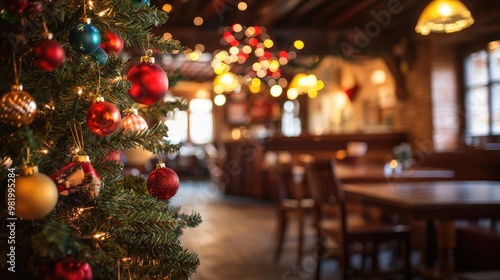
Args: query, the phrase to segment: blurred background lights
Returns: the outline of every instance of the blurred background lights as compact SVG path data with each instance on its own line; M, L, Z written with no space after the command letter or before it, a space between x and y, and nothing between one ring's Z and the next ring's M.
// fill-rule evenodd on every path
M255 94L269 91L272 96L277 97L283 93L284 88L291 87L287 93L288 99L296 99L300 93L315 97L318 91L324 87L324 83L316 78L316 76L304 74L301 80L294 78L295 83L287 81L283 67L298 56L296 51L304 49L304 43L301 39L293 41L293 46L281 47L276 44L267 33L267 29L262 26L243 26L238 22L231 25L219 28L218 32L221 36L221 44L225 46L223 50L217 50L213 55L211 65L216 75L213 82L213 91L218 94L234 92L239 92L243 85L251 92ZM239 7L247 8L247 4L241 0ZM235 73L246 73L239 76L228 71L235 71ZM235 67L234 63L240 64ZM192 55L194 59L197 55ZM196 46L195 50L199 50Z
M270 92L273 97L277 97L281 95L283 89L278 85L274 85L270 88Z
M198 16L199 17L195 17L193 21L194 25L197 26L201 26L203 23L203 18L202 18Z
M164 6L163 4L162 10L168 13L171 12L172 8L173 7L169 4L165 4Z
M238 8L238 10L243 11L245 11L247 8L248 7L246 3L242 1L243 2L239 2L237 6Z
M274 42L270 39L265 39L263 43L266 48L272 48L274 46Z
M298 96L298 90L295 88L289 88L287 91L287 98L291 100L295 100Z
M172 34L167 32L163 34L163 39L166 40L172 39Z
M205 50L205 46L202 44L197 44L195 47L195 49L201 51L199 52L203 52Z
M386 73L382 70L377 70L373 71L371 76L370 79L373 84L377 85L384 84L386 80Z
M299 50L303 49L304 47L304 42L300 40L295 40L293 44L296 49Z
M217 94L214 98L214 104L217 106L223 106L226 102L226 97L222 94Z
M241 32L242 30L242 25L237 23L235 24L233 24L232 28L234 32Z

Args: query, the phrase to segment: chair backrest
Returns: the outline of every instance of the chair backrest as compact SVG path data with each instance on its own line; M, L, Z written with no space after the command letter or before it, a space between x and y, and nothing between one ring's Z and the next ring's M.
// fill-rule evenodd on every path
M335 172L335 160L313 160L305 163L306 171L306 175L312 196L317 206L318 219L320 220L324 218L325 212L333 212L338 215L338 219L340 223L341 237L345 236L347 228L346 221L346 211L345 206L344 193L341 188L341 183Z
M294 199L298 199L302 198L302 194L300 191L299 187L295 181L294 181L292 165L289 163L281 163L277 162L272 168L274 175L276 187L275 189L276 191L275 195L278 202L288 198Z

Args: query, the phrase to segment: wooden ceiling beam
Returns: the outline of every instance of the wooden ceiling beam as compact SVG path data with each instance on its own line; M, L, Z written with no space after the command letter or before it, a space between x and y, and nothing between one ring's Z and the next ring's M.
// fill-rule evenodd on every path
M256 24L268 27L273 26L274 23L289 15L295 9L303 4L305 0L277 0L265 6L260 10L259 17L256 22Z
M295 28L276 28L269 31L269 33L273 39L279 38L276 42L276 48L286 48L290 46L282 46L278 45L278 41L287 44L299 39L305 42L305 48L297 53L300 55L305 54L316 54L320 55L328 53L332 45L336 42L342 31L328 31L316 29L303 28L299 29ZM154 31L157 34L162 34L168 32L172 34L173 38L179 40L181 44L192 49L197 44L204 44L206 52L211 52L228 47L220 44L221 35L215 30L205 30L195 27L172 27L168 26L163 29L160 28Z
M331 18L336 16L339 10L343 9L343 8L354 0L338 0L334 1L329 1L325 7L320 7L323 9L318 10L314 10L314 12L309 16L307 21L304 25L309 27L318 26L322 26L323 28L327 28L326 22L328 22Z
M288 21L297 22L295 21L309 17L311 12L315 10L329 2L328 0L319 0L315 1L308 1L304 3L299 7L296 10L288 19Z
M362 12L366 10L379 1L377 0L362 0L364 1L359 1L355 4L344 10L339 12L338 16L333 17L331 21L329 22L328 26L333 27L338 27L351 19Z

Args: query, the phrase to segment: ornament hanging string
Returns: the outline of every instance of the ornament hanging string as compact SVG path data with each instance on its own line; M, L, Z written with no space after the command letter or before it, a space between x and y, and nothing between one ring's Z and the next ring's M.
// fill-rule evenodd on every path
M97 89L97 93L98 95L100 90L101 84L101 68L102 67L98 66L98 84Z
M87 16L86 11L86 0L83 0L83 12L84 10L83 16L86 17Z
M28 147L30 146L26 147L26 157L27 158L23 159L23 165L26 166L30 164L31 163L30 160L30 147Z
M161 151L159 151L158 154L158 164L162 164L162 159L163 155Z
M153 51L151 50L150 39L150 35L148 35L147 38L147 50L145 50L146 56L152 56Z
M75 100L74 104L73 117L73 118L77 118L76 117L78 110L78 102L80 98L80 95L78 95L78 96Z
M79 123L80 130L79 131L76 125L76 122L71 123L73 124L69 124L70 128L70 131L76 146L78 150L77 150L76 154L78 155L81 150L82 154L85 154L84 147L84 141L82 127L81 123Z
M22 58L20 56L19 58L19 66L16 64L18 63L16 57L14 50L13 53L13 64L15 80L16 85L19 85L20 75L21 69L22 65L21 67Z
M41 15L42 19L42 23L45 35L46 34L50 33L49 32L48 27L47 27L44 15L43 14Z

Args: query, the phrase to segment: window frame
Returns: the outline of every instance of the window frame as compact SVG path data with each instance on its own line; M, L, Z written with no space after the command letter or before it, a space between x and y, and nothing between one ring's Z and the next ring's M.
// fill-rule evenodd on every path
M491 53L488 48L488 44L493 41L499 41L500 38L490 38L487 40L481 41L467 47L463 48L464 50L461 54L460 60L461 70L461 89L462 94L461 99L463 111L461 123L461 131L463 131L463 140L465 145L470 146L474 146L475 148L488 149L489 143L500 143L500 134L493 134L493 105L492 101L493 91L493 87L500 86L500 81L494 81L492 78L490 59ZM469 59L471 55L481 51L486 51L487 57L487 73L488 77L487 82L483 85L487 88L488 110L488 114L489 118L488 123L488 134L481 136L473 136L468 133L468 125L469 117L467 99L468 98L467 94L469 90L478 87L473 85L467 85L467 59Z

